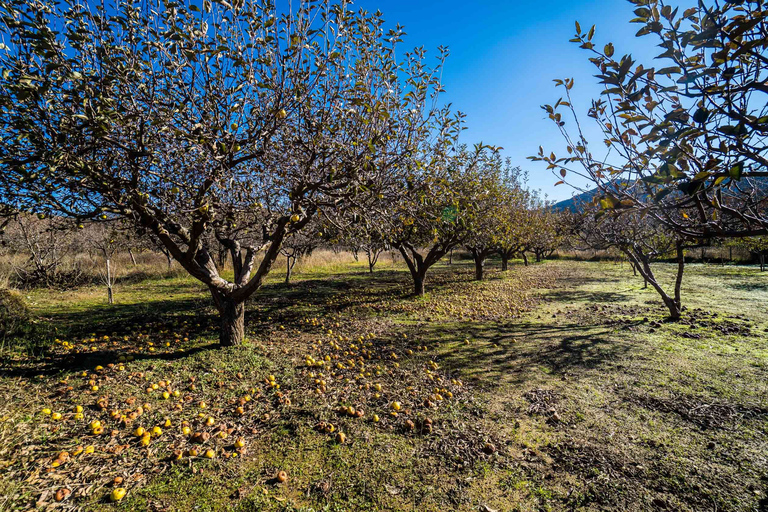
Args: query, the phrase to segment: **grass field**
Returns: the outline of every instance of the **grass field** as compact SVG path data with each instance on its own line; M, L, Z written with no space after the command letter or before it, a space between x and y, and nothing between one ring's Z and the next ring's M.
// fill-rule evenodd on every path
M486 282L473 282L471 266L440 264L428 278L428 296L414 300L406 268L388 261L370 275L362 264L336 261L303 269L287 287L276 274L248 305L248 343L243 347L216 349L216 318L205 288L190 279L174 276L127 280L116 291L117 304L108 307L100 287L61 292L37 290L25 294L38 318L37 339L24 350L5 348L0 370L0 509L229 510L357 510L470 511L607 510L768 511L768 274L743 266L689 265L684 283L684 321L667 324L657 296L625 264L554 261L501 273L492 268ZM163 430L144 442L133 433L138 427ZM107 503L114 487L128 489L120 503ZM659 264L659 275L668 284L673 270ZM47 352L36 349L48 338L58 339ZM276 480L279 470L287 472L287 482ZM97 419L103 432L90 426Z

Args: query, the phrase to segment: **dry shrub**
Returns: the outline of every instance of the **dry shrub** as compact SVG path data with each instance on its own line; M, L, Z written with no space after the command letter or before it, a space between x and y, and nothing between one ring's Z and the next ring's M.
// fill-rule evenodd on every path
M18 292L7 289L0 289L0 338L12 337L20 334L29 323L32 317L31 313L22 296Z

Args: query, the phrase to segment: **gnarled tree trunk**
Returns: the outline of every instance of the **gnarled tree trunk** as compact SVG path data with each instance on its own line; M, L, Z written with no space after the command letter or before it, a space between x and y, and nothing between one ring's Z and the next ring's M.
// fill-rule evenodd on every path
M681 288L684 269L685 265L684 252L684 247L682 242L677 242L676 247L676 253L678 266L674 289L674 293L671 297L657 281L650 265L650 257L641 250L637 248L627 247L621 249L630 259L643 277L646 283L650 283L662 299L670 314L670 320L676 321L680 319L682 311L681 300Z
M422 297L425 293L425 282L428 269L443 257L449 250L442 246L433 246L424 258L422 257L414 247L409 244L402 243L396 247L400 252L408 267L412 277L414 286L414 294Z
M487 258L491 252L491 249L487 248L467 247L471 254L472 254L475 265L475 279L479 281L484 279L484 265Z
M245 325L244 320L245 306L244 302L239 302L223 296L219 303L220 323L220 345L225 346L233 346L242 344L245 340Z
M285 284L290 284L292 275L292 272L297 260L297 256L287 256L286 259L287 267L286 271Z

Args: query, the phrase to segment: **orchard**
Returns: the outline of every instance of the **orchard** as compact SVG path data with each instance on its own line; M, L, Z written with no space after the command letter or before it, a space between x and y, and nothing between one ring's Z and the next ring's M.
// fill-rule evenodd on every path
M573 24L575 35L562 32L560 7L546 8L548 19L528 5L425 4L406 10L384 0L116 1L0 0L0 510L482 510L764 510L768 503L768 388L768 272L768 87L768 6L761 0L678 2L630 0L602 10L578 1L572 7L615 26ZM441 18L447 28L430 41ZM412 19L412 36L398 18Z

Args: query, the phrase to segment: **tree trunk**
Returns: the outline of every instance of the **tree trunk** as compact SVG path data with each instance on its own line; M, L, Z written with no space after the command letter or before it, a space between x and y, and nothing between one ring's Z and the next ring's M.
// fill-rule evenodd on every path
M405 247L399 246L399 251L407 265L412 277L414 286L414 294L417 296L423 296L425 293L425 283L426 273L429 267L424 262L414 249L412 255L409 255Z
M501 261L502 259L501 266L501 270L503 271L507 271L508 269L509 256L505 253L501 253Z
M648 256L642 253L634 254L632 250L627 248L622 249L625 253L635 265L643 277L646 283L650 283L657 292L670 313L670 319L676 321L680 319L681 315L681 286L685 261L684 261L682 244L678 242L677 246L678 268L675 285L674 298L669 296L656 280L650 265L650 260Z
M112 284L111 263L109 257L106 260L106 282L108 290L108 301L109 305L114 304Z
M425 272L418 271L417 273L413 275L414 287L414 294L417 296L424 296L425 292Z
M220 312L220 346L233 346L243 344L245 336L244 319L245 306L243 302L238 303L224 296L219 302Z
M479 281L483 280L484 274L484 263L485 257L480 253L472 251L475 264L475 269L476 273L474 278Z
M382 252L375 249L370 249L369 247L366 251L367 259L368 259L369 273L374 273L374 268L376 264L381 253Z
M218 252L218 265L220 269L223 269L226 263L228 250L226 247L221 249Z
M683 246L681 242L677 242L676 248L678 264L678 268L675 285L674 294L675 309L671 317L676 320L680 318L681 310L681 288L685 264L685 259Z
M133 266L137 266L137 262L136 261L135 256L131 248L128 249L128 250Z
M765 271L765 255L764 253L760 253L759 257L760 267L761 272L764 271Z
M296 262L296 257L291 257L289 256L286 258L287 266L285 281L285 284L290 284L292 275L292 270Z
M451 248L449 256L449 260L448 264L451 265L452 265L453 252L453 248L452 250Z
M524 266L528 267L528 259L526 253L523 251L521 254L522 257L524 261Z
M167 260L167 269L170 271L172 269L172 265L173 261L171 254L169 251L162 251L165 256Z

